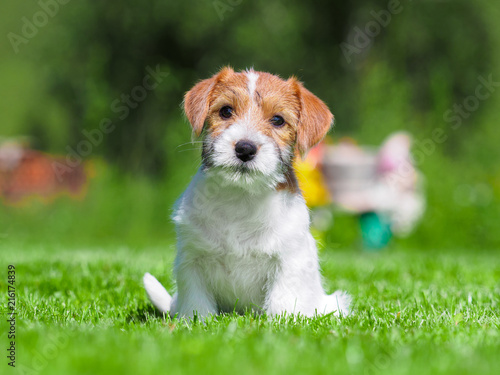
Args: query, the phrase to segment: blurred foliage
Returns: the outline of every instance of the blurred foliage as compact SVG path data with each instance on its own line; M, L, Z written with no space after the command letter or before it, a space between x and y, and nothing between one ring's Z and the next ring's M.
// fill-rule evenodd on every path
M183 95L197 80L206 78L226 64L240 70L249 67L286 76L295 75L330 106L336 117L335 137L349 135L363 143L377 144L392 131L406 129L416 137L415 151L425 154L418 165L427 177L428 212L419 229L399 245L434 247L464 246L486 248L498 247L500 235L496 229L500 216L500 172L497 124L500 119L500 92L495 92L464 119L461 127L453 130L443 114L474 93L480 76L500 81L500 41L499 6L496 0L465 1L427 0L397 2L398 12L392 14L384 27L384 15L394 1L369 0L347 1L299 1L249 0L189 1L126 0L121 2L70 2L59 9L28 43L20 45L17 55L6 37L1 47L0 77L3 83L0 109L3 119L2 136L29 135L37 148L62 154L86 138L82 131L97 129L104 119L110 119L116 127L92 151L91 157L101 156L112 165L95 183L86 203L74 209L62 203L34 214L30 211L12 213L8 207L0 213L0 218L19 217L9 225L20 227L8 233L22 232L23 220L41 218L53 209L54 220L73 227L55 231L70 238L80 225L90 235L122 239L124 232L138 224L137 237L156 237L154 231L166 224L167 209L195 172L199 159L198 150L189 144L190 130L180 108ZM3 35L13 32L22 35L23 17L31 20L40 7L37 1L19 3L9 2L0 18ZM146 90L145 98L119 112L117 103L123 107L123 95L130 95L141 86L150 69L169 73L154 90ZM352 221L340 215L332 230L332 246L351 246L353 241ZM375 21L379 26L369 45L346 57L343 45L354 45L359 30L366 34ZM447 140L428 153L427 142L436 127L444 130ZM74 219L78 214L95 223L91 227Z

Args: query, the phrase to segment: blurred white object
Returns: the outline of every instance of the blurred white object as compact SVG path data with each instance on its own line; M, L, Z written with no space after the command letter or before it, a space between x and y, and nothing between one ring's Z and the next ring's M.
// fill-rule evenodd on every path
M15 169L19 164L24 154L24 147L20 143L12 141L8 141L2 142L0 139L0 171L4 170L5 171L9 171Z
M344 210L357 213L374 212L384 215L390 221L392 231L399 235L405 235L410 232L421 217L425 209L425 201L422 191L422 177L413 164L410 157L411 137L405 133L395 133L388 138L379 149L358 146L350 142L342 142L336 145L326 146L323 162L323 171L328 189L332 196L333 202Z

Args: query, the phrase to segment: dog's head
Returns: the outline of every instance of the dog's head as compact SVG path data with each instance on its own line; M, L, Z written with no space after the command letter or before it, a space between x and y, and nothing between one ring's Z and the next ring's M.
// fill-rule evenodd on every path
M284 182L289 171L295 154L303 154L322 139L330 128L333 116L326 105L308 90L295 78L284 80L272 74L250 70L238 73L229 68L224 68L216 75L197 84L185 95L184 106L185 112L196 136L204 133L202 158L204 168L208 171L219 173L228 180L239 185L253 188L257 185L272 187Z

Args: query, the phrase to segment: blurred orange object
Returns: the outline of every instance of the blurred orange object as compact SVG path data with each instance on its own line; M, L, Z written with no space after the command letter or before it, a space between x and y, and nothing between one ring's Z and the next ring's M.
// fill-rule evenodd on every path
M85 193L87 178L85 171L84 166L80 164L72 168L68 168L64 174L58 176L54 168L55 163L60 163L65 164L64 158L47 154L26 148L18 143L14 142L6 142L0 145L0 195L6 204L12 204L21 202L25 198L31 196L38 196L49 200L62 193L66 193L73 197L80 197Z

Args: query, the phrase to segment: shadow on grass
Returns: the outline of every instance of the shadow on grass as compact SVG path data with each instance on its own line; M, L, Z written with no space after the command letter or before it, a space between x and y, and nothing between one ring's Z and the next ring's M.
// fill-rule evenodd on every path
M169 319L167 314L165 314L156 309L154 306L149 304L150 305L142 306L130 312L126 319L126 323L147 323L148 321L160 319L167 320Z

